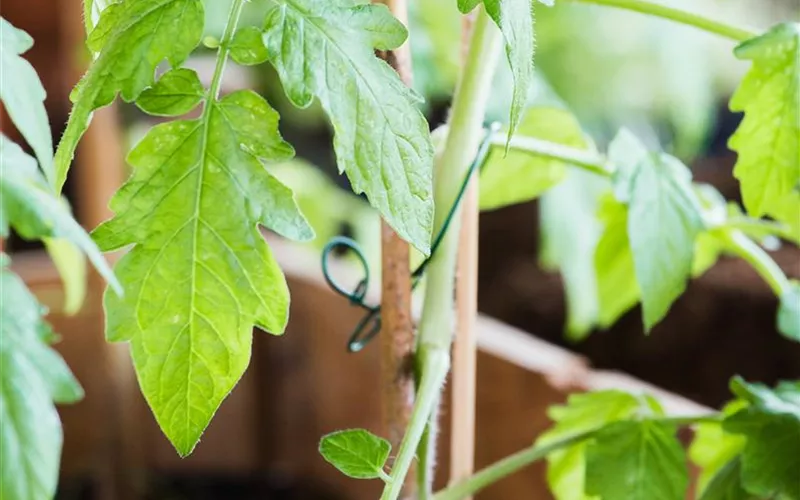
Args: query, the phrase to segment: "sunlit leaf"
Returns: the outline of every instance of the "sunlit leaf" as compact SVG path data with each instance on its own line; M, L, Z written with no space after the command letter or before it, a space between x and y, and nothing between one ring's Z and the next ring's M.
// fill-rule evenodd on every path
M162 75L156 83L142 92L136 100L136 105L148 114L160 116L179 116L187 113L196 107L202 100L205 94L204 88L196 72L186 68L176 68Z
M597 276L598 310L598 323L601 328L609 328L625 313L638 303L640 296L628 234L628 208L609 195L601 199L598 214L603 229L594 254L594 268Z
M87 268L85 259L79 248L65 238L44 238L43 242L51 259L59 274L64 285L64 297L63 312L68 315L75 314L81 307L86 294L87 284Z
M232 59L239 64L244 65L255 65L263 63L268 59L268 53L263 41L262 31L252 25L241 29L237 31L229 46L229 54Z
M358 479L372 479L385 476L383 469L392 447L389 442L362 429L339 431L325 436L321 439L319 450L323 458L347 476Z
M776 26L763 35L740 44L734 52L739 59L752 61L752 66L731 100L731 110L744 111L745 115L740 127L730 139L729 146L739 154L733 174L740 180L744 203L749 213L755 216L769 215L779 218L797 226L800 222L800 204L797 200L800 196L800 23L786 23Z
M570 395L567 405L551 407L547 413L555 423L554 427L539 438L536 445L545 445L573 435L602 428L611 423L654 411L660 412L655 402L647 401L648 406L643 407L643 399L621 391L610 390L581 394ZM584 493L585 460L586 442L580 442L562 450L557 451L548 455L548 469L547 478L552 492L558 500L582 500L591 498Z
M432 188L432 167L433 151L427 122L416 106L417 97L402 82L392 68L375 56L374 49L387 50L398 47L406 40L407 33L402 24L392 17L385 5L362 4L354 0L281 0L268 12L264 40L271 61L277 70L289 99L299 107L309 106L315 95L330 117L335 134L334 146L340 170L346 172L356 193L364 193L398 234L424 253L429 252L433 215Z
M119 92L126 102L133 102L144 89L153 84L156 66L166 59L174 67L179 66L199 43L202 35L204 18L202 0L138 0L112 4L104 10L88 41L90 48L99 54L77 86L73 96L74 104L70 117L55 156L55 183L59 192L63 185L78 143L88 126L93 111L111 103Z
M705 422L697 425L689 452L690 459L701 469L697 482L697 497L704 500L736 500L749 498L741 486L740 473L741 465L739 456L744 447L746 441L743 436L724 431L721 420L720 422ZM745 401L737 400L725 406L722 411L722 415L732 415L746 406Z
M482 167L480 179L480 210L491 210L514 204L532 200L563 180L566 176L568 164L563 161L512 149L506 154L504 148L493 148ZM589 145L580 125L572 114L565 110L553 107L533 107L526 110L517 132L517 138L533 138L580 149L587 149Z
M664 318L672 304L684 291L693 268L695 240L704 227L701 205L691 183L691 174L687 167L675 158L663 153L644 153L635 141L625 140L630 147L610 147L609 160L619 166L615 182L615 194L618 200L628 204L628 233L637 281L641 294L645 330L649 330Z
M587 446L586 455L586 494L608 499L645 500L684 500L689 482L687 467L682 446L675 436L676 428L671 425L650 420L617 422L603 428Z
M110 202L116 217L100 225L93 234L104 251L135 245L115 266L126 293L123 298L106 293L107 338L112 341L131 341L134 362L141 388L161 427L182 456L191 452L219 405L239 379L249 363L253 325L277 335L283 332L288 316L289 295L284 276L258 228L259 224L290 238L306 240L314 235L295 205L291 191L266 171L261 161L283 161L292 156L293 150L278 134L278 115L261 97L250 91L238 91L210 104L200 120L170 122L153 128L128 156L134 174Z
M732 389L735 394L750 404L726 419L723 426L726 431L744 435L747 439L742 456L741 476L743 485L748 492L759 497L796 499L800 497L800 452L800 382L783 382L774 390L759 384L749 384L737 377L732 381Z

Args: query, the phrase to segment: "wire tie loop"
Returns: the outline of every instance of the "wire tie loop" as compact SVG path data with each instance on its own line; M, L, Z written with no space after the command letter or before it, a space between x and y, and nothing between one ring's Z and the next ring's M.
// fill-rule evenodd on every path
M380 305L372 306L365 303L364 299L369 288L370 272L365 253L355 240L342 236L338 236L331 239L322 250L321 262L323 275L330 288L348 300L351 305L364 309L366 313L356 326L347 343L347 350L352 353L362 350L381 330L381 314ZM493 123L485 132L484 138L478 149L477 153L466 174L453 205L450 209L441 229L434 239L429 256L411 273L413 291L420 282L426 269L443 240L445 235L457 213L459 207L473 174L482 168L488 155L493 135L500 129L499 123ZM349 291L334 279L330 271L330 264L331 254L341 250L349 251L355 254L361 265L364 275L353 290Z

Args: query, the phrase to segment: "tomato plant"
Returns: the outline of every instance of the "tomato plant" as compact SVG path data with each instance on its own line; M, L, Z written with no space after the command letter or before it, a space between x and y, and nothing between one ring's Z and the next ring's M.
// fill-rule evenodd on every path
M701 275L724 253L749 261L781 300L775 323L784 336L800 342L800 284L789 280L759 244L768 236L800 243L800 23L785 22L759 34L646 0L456 0L459 11L475 16L443 140L436 151L417 96L375 52L399 48L409 34L387 7L354 0L273 0L258 26L238 26L245 0L233 0L221 38L203 40L204 8L201 0L85 0L85 20L91 64L72 94L73 110L54 154L43 104L44 92L31 66L21 57L33 40L3 20L1 38L4 79L0 99L37 158L29 156L3 136L0 145L0 233L44 240L57 261L73 263L79 249L111 284L104 296L107 340L129 343L139 385L159 425L182 457L191 453L214 414L249 365L253 326L279 336L288 322L289 289L259 226L299 242L315 237L289 189L264 166L291 158L295 150L279 133L279 115L262 96L245 89L220 96L226 65L272 65L291 103L303 109L316 100L330 119L338 167L398 234L425 255L431 254L431 236L442 234L426 272L424 307L416 336L417 394L410 424L391 464L389 442L362 430L345 430L323 437L319 450L328 461L352 478L384 480L383 500L398 499L412 461L420 460L419 496L441 500L464 498L535 460L549 461L548 480L557 498L682 499L689 485L686 458L675 432L683 425L697 428L689 457L703 469L697 496L705 499L800 498L800 384L786 381L774 388L732 379L733 402L718 414L668 418L657 401L614 391L577 395L550 413L556 425L529 448L435 494L431 490L434 457L435 411L450 363L458 221L447 227L481 143L492 145L481 167L480 207L489 210L541 197L546 262L565 276L569 311L568 330L579 338L595 328L608 328L624 313L641 302L646 333L662 320L691 278ZM731 141L746 212L727 202L713 187L693 182L690 170L674 155L648 148L633 133L622 129L602 154L567 108L527 104L534 75L534 10L569 1L626 9L699 28L735 42L734 56L751 64L730 105L745 114ZM53 402L74 402L82 392L61 358L47 345L55 338L43 319L44 310L9 269L4 255L0 290L2 326L0 394L0 498L11 500L50 498L55 492L61 436ZM151 115L176 118L153 127L127 156L133 173L110 202L115 216L94 229L90 238L74 220L60 195L78 144L95 111L119 97ZM483 127L495 70L504 51L514 81L507 127L501 134ZM184 62L201 43L216 50L216 62L209 87ZM569 230L588 217L597 227L593 238ZM111 272L99 252L127 250ZM202 106L197 119L182 117ZM155 76L164 60L170 68Z

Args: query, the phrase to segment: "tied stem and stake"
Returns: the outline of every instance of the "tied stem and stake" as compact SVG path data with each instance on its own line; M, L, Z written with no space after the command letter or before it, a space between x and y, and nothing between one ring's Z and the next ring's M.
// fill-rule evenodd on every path
M453 332L453 298L459 230L459 213L454 219L428 269L423 313L420 324L417 351L417 365L421 374L416 401L409 426L403 439L391 473L392 481L385 486L381 500L395 500L399 497L403 484L428 421L440 397L440 392L450 365L450 350ZM456 200L461 183L478 148L482 133L482 126L495 68L499 58L502 40L500 32L488 17L483 7L479 5L468 55L455 96L449 122L449 131L444 150L436 166L434 182L435 212L433 234L438 234L448 216L448 209ZM429 464L434 461L429 457L420 457L421 462ZM420 452L430 454L430 450Z
M413 369L414 333L411 312L411 284L409 244L399 237L386 221L381 221L382 272L381 319L382 332L380 336L381 352L381 371L382 413L384 433L394 449L398 447L409 424L414 401L415 383ZM378 54L397 72L404 85L411 86L413 77L409 41L396 49ZM377 0L386 5L398 21L408 26L407 0ZM416 496L416 484L411 473L402 484L401 498L412 498Z
M478 265L478 241L479 221L478 188L479 177L473 174L463 198L460 236L457 265L456 290L456 309L457 319L453 353L451 384L451 399L450 474L449 483L453 484L471 476L474 471L475 437L476 373L477 351L476 326L478 285L477 281ZM462 30L462 58L466 59L474 18L468 15L463 17Z

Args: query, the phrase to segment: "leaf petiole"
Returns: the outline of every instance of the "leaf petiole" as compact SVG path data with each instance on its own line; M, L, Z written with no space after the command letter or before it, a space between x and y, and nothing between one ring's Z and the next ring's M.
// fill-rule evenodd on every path
M610 177L614 171L614 166L599 154L532 137L523 136L518 134L513 136L508 144L509 150L516 150L551 159L563 161L580 168L605 177ZM491 145L505 146L507 140L505 134L501 133L492 136Z
M719 232L721 238L727 245L727 249L732 253L738 256L748 262L769 285L775 294L780 298L790 287L790 281L778 265L762 247L748 237L741 231L733 229L725 229Z
M757 33L750 30L731 26L703 16L678 9L661 5L645 0L566 0L568 1L602 5L624 9L670 20L725 37L737 42L741 42L756 37Z

